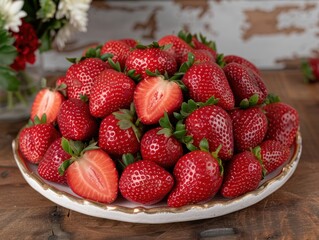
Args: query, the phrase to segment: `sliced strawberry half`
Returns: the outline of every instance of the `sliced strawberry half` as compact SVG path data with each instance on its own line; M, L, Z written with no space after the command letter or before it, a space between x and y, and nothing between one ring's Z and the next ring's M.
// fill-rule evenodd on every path
M110 203L114 201L117 197L118 191L118 173L114 162L107 153L100 149L94 149L83 152L85 153L74 160L71 164L66 171L67 182L73 192L86 199L89 199L98 202L106 203Z
M45 115L46 113L47 123L55 122L62 103L64 101L64 97L60 91L56 90L52 90L48 88L44 88L38 92L32 105L31 114L31 119L34 120L35 116L37 116L41 119L44 113Z
M134 102L136 109L137 114L142 123L147 124L154 124L158 122L160 118L164 116L164 112L170 114L179 109L182 103L183 99L182 91L176 82L165 80L161 75L156 77L152 77L146 78L139 83L136 88L134 95Z

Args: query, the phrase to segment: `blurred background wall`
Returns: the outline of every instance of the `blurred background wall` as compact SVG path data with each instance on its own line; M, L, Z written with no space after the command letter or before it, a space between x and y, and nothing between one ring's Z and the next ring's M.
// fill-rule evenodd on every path
M175 33L182 29L188 30L192 33L203 33L208 39L216 41L218 53L240 55L252 61L259 67L263 69L272 69L296 67L302 57L319 56L319 0L297 0L293 1L283 0L173 0L114 1L93 1L89 13L88 32L77 34L62 52L54 51L45 54L44 59L45 69L50 71L63 70L70 66L64 58L81 54L83 48L91 44L104 42L111 39L124 38L134 38L146 44L158 39L165 35Z

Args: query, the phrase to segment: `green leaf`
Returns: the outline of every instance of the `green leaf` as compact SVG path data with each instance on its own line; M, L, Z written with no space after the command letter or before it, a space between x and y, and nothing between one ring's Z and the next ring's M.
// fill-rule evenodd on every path
M20 82L17 77L17 73L13 70L11 68L2 66L0 64L0 89L2 89L6 91L18 91L20 84Z
M58 171L61 176L62 176L66 173L65 172L69 166L73 163L73 160L71 159L67 160L66 160L59 166Z
M67 153L71 155L72 155L74 154L70 146L69 142L66 138L62 137L61 144L63 150Z
M119 62L116 62L116 63L111 59L113 58L109 58L107 59L109 64L110 64L113 69L119 72L121 72L121 67Z
M209 144L207 139L205 138L204 138L200 141L199 146L199 148L203 151L209 152Z
M39 49L41 53L42 53L51 49L52 48L51 44L52 40L51 38L50 31L48 30L44 32L40 39L41 44Z
M157 132L158 135L163 134L167 137L173 136L172 135L172 130L168 128L163 128Z
M51 0L39 0L40 6L39 10L36 13L36 15L38 19L42 19L43 22L47 21L53 17L56 11L56 4Z
M15 40L8 32L2 29L0 29L0 65L5 65L5 66L9 65L13 63L15 58L17 55L17 50L13 45L13 44Z
M259 95L257 94L253 94L249 99L249 106L256 106L258 102L259 98Z

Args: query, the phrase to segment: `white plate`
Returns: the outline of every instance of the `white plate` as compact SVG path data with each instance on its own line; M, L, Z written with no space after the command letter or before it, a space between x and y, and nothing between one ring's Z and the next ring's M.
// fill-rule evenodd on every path
M169 208L163 203L150 206L143 206L131 203L122 199L117 199L113 204L102 204L87 200L85 200L72 192L69 187L56 184L43 180L37 173L36 166L23 160L18 150L17 138L12 142L12 146L15 160L23 176L29 185L45 197L55 203L63 207L88 215L96 217L135 223L148 223L155 224L196 220L212 218L228 214L237 211L255 204L268 196L280 188L293 174L298 164L301 155L302 147L302 139L300 133L298 132L290 160L283 164L283 167L267 176L256 190L234 199L230 200L224 199L220 197L216 197L208 202L201 204L197 204L186 206L179 208Z

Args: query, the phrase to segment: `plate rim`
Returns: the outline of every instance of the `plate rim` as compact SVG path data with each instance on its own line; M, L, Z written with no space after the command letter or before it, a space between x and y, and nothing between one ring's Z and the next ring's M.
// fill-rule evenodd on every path
M293 174L299 162L302 151L302 138L299 130L295 139L293 152L291 158L283 167L279 174L261 184L257 189L234 199L226 200L217 200L213 198L209 201L202 204L192 204L178 208L174 208L166 206L154 206L148 207L144 206L128 207L113 203L109 204L100 203L84 199L78 196L65 192L46 182L38 175L29 169L26 162L21 155L18 148L18 136L12 142L12 148L15 161L26 182L35 190L43 196L58 205L81 213L87 215L102 218L127 222L137 223L156 224L188 221L212 218L225 215L245 208L255 204L270 195L284 185Z

